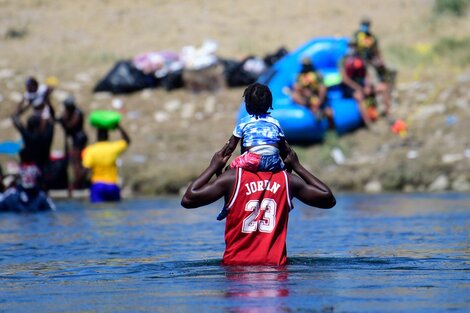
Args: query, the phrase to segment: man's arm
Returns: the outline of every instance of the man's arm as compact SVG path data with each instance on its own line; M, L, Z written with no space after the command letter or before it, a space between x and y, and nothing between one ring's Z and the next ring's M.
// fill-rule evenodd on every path
M232 135L222 149L222 153L223 157L230 157L238 144L238 143L240 140L240 138L232 134ZM222 169L221 169L217 171L216 174L217 177L221 175L222 173Z
M377 37L373 34L370 35L374 38L374 43L372 47L371 46L372 54L374 57L378 59L381 64L384 65L384 62L383 57L381 51L379 47L379 41Z
M131 140L128 134L123 127L119 124L118 123L117 128L120 132L121 136L124 141L126 141L126 142L129 146L131 142Z
M16 114L20 115L26 111L31 105L31 104L27 102L24 96L23 96L21 100L21 101L18 102L17 107L15 113Z
M19 116L16 114L15 114L11 116L13 124L15 127L16 128L21 131L21 130L23 127L20 120Z
M286 166L294 171L298 175L289 174L290 180L290 189L292 196L297 198L307 205L328 209L334 207L336 203L335 197L330 189L327 185L317 178L301 165L295 152L288 146L288 155L285 161Z
M13 124L21 133L24 129L24 127L21 121L20 116L24 111L23 112L19 106L18 108L12 116L12 118L11 116Z
M232 134L227 143L224 147L223 154L224 158L226 156L231 156L231 155L237 146L240 140L241 139L237 137Z
M48 107L49 109L50 114L52 121L56 122L56 117L55 110L48 97L46 97L45 100L45 107Z
M71 115L67 111L62 114L57 120L67 132L70 130L75 128L80 122L81 117L81 113L77 110L75 110Z
M181 201L181 205L186 208L195 208L209 204L219 199L224 196L228 197L231 192L235 178L235 170L228 170L218 177L212 182L210 182L211 178L218 172L222 170L229 159L230 155L224 157L224 150L227 148L228 142L220 151L216 152L211 161L209 166L189 185Z
M93 160L92 156L89 151L87 147L83 150L82 157L82 165L84 172L84 179L88 180L89 181L91 177L91 169L93 165Z

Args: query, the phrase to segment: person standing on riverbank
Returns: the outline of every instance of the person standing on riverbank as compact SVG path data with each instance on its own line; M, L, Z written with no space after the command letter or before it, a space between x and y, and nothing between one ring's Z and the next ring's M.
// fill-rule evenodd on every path
M106 129L97 129L97 142L85 148L83 152L83 166L91 172L90 202L121 201L120 187L118 185L118 171L116 163L117 158L127 149L131 141L129 136L122 126L117 125L117 128L122 138L121 140L113 141L109 141L109 131Z
M296 197L306 204L322 208L331 208L337 203L329 187L304 168L300 163L296 153L287 145L287 156L284 161L287 168L291 169L296 175L286 171L270 172L251 172L240 168L227 170L211 182L211 178L224 168L230 156L223 156L227 145L215 153L208 168L203 171L188 187L181 201L181 205L186 208L195 208L209 204L223 197L230 208L227 218L225 230L225 238L226 246L223 258L223 265L284 265L287 261L286 238L289 212L292 208L292 198Z

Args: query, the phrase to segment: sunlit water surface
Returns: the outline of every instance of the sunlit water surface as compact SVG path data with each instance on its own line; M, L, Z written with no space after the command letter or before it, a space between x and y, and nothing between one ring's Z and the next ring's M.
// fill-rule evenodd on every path
M403 195L340 195L335 209L323 210L308 207L298 202L290 215L288 239L288 265L281 267L223 267L220 263L224 247L224 223L215 220L221 203L194 210L183 210L177 198L127 200L119 204L97 206L84 202L58 202L57 212L26 215L0 214L0 312L383 312L470 312L470 194L443 194L439 195L407 194Z

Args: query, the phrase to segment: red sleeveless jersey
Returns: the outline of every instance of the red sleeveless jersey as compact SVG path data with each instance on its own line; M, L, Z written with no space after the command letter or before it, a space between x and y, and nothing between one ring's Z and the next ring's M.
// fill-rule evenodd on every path
M281 171L276 173L266 172L251 172L238 168L234 190L227 207L229 211L226 222L225 233L226 248L223 258L223 264L230 265L284 265L287 260L286 239L289 210L293 209L289 192L289 182L287 172Z

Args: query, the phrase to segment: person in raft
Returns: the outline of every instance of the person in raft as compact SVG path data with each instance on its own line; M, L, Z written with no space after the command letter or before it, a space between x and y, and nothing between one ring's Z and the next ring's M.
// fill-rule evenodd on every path
M286 237L288 225L288 216L292 207L292 198L295 197L307 205L327 209L335 206L336 200L328 186L312 174L302 166L295 152L286 143L286 150L287 156L284 160L286 168L294 172L290 173L286 170L274 172L251 172L242 168L228 169L212 181L212 177L224 168L230 156L224 155L228 142L221 150L215 153L209 165L188 187L182 199L181 204L184 208L195 208L209 204L223 197L229 211L225 227L225 241L226 245L222 263L226 265L284 265L287 261Z
M272 109L272 95L268 86L258 83L253 83L246 88L243 94L246 110L249 115L241 120L234 130L224 149L224 156L229 156L234 151L240 140L242 140L241 148L242 154L233 160L229 167L236 168L240 167L246 170L256 172L274 172L284 170L284 164L280 155L284 152L286 143L285 136L283 131L278 121L270 116L269 110ZM223 220L229 212L225 206L217 216L217 220Z
M118 172L116 162L117 158L127 149L131 141L126 131L118 123L117 128L122 138L121 140L113 141L109 141L109 131L106 129L97 128L97 142L91 145L87 146L83 152L83 158L82 162L83 166L91 172L90 202L118 201L121 199L120 190L118 184Z
M302 59L300 72L297 77L296 81L293 86L292 95L292 100L296 103L308 107L316 117L314 118L318 121L325 117L327 118L329 125L329 129L333 130L335 127L333 118L334 114L330 104L329 103L326 98L327 88L324 83L322 75L316 68L309 57L306 57Z
M342 79L341 87L343 94L346 98L354 98L358 104L358 108L364 123L368 128L371 124L373 119L369 115L368 105L375 102L367 100L374 97L374 89L367 74L366 62L358 52L357 49L357 42L353 39L348 42L348 49L344 57L340 60L339 67Z

